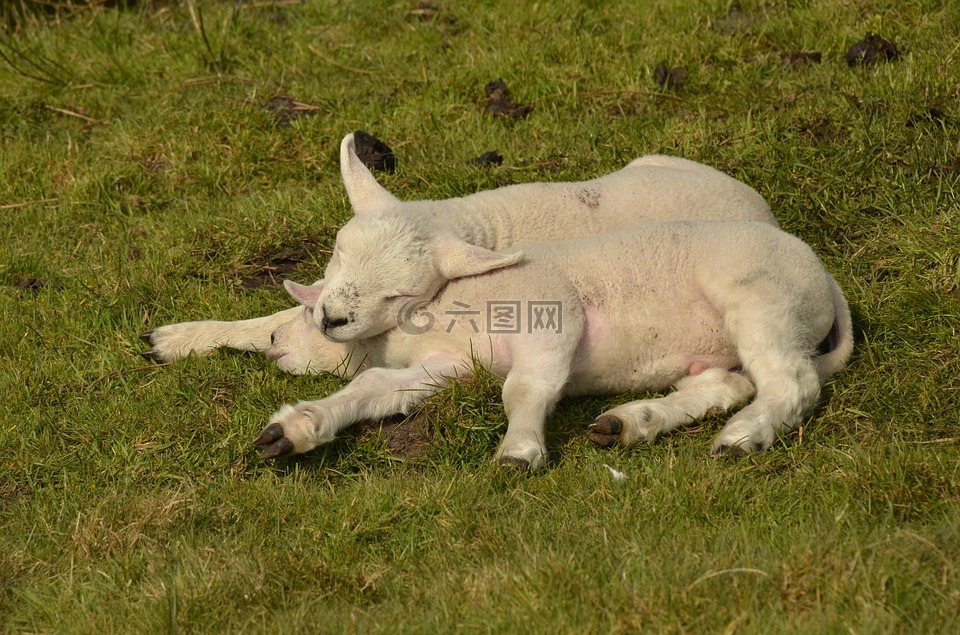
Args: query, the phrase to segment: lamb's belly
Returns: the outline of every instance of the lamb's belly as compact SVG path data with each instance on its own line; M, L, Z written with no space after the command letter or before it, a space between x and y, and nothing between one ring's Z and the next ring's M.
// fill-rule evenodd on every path
M740 364L735 349L727 336L720 317L707 307L700 307L668 318L648 320L628 319L624 316L604 315L596 311L587 310L587 325L571 375L568 394L609 394L641 390L662 390L686 375L697 374L709 368L735 368Z

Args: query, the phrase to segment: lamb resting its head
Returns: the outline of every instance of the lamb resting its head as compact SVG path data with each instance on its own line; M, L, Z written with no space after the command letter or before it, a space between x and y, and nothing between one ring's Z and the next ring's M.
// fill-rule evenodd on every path
M354 217L338 234L334 253L322 282L309 287L286 283L287 289L303 304L314 307L313 320L322 333L333 342L344 342L372 337L398 325L398 316L411 304L431 300L449 280L481 274L518 263L523 257L523 251L503 254L472 245L448 232L442 232L425 222L396 215Z

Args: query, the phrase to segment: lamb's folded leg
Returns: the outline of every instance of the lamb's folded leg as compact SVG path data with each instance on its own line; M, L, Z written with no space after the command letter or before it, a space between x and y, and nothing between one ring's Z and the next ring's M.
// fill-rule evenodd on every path
M588 438L598 445L606 447L617 443L628 444L640 441L652 442L660 435L702 418L712 410L726 411L752 397L756 390L749 379L742 374L719 368L713 368L696 375L685 376L675 384L675 391L661 398L639 400L620 405L602 414L588 427Z
M556 348L547 353L520 355L515 351L513 355L515 361L505 380L502 393L504 407L508 422L508 428L494 458L503 465L532 470L542 466L547 457L544 428L545 420L561 397L568 378L574 346Z
M271 334L280 326L300 315L305 309L300 305L265 317L236 321L201 321L178 323L162 326L141 335L141 339L151 345L151 349L140 354L144 357L159 362L172 361L186 357L192 352L202 356L219 347L225 347L254 352L267 350L271 344Z
M732 417L712 442L712 456L730 455L734 456L767 451L779 434L795 429L812 410L820 385L819 375L812 358L816 339L805 332L796 307L771 300L760 309L751 305L740 305L728 309L724 319L732 340L736 343L739 359L756 387L756 398Z
M270 418L269 423L252 444L265 448L260 457L267 459L306 452L323 444L333 441L339 431L359 421L383 418L395 414L407 414L412 407L444 388L452 378L468 377L470 365L454 355L436 355L404 369L371 368L357 375L353 381L341 390L323 399L283 406Z
M729 455L733 456L766 451L772 444L778 434L795 429L812 410L820 385L816 367L809 356L799 351L768 351L756 356L748 355L741 348L741 357L757 388L756 398L732 417L712 442L711 456Z

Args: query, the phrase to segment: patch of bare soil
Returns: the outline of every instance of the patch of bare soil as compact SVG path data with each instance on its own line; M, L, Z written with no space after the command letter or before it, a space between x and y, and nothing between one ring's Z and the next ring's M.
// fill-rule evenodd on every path
M28 291L38 293L49 284L45 278L41 278L28 276L22 278L16 279L13 286L20 291Z
M354 136L356 154L363 164L372 170L382 171L392 173L396 171L396 157L393 151L386 143L362 130L356 130Z
M890 41L872 33L868 33L864 39L852 45L846 54L846 60L849 66L870 66L881 61L895 61L899 56L899 52L896 46Z
M784 63L796 68L802 67L812 64L820 64L822 61L822 53L818 51L790 51L781 53L781 58Z
M684 87L687 72L685 68L681 67L669 67L666 61L662 61L656 67L654 73L654 78L659 86L666 89L680 90Z
M952 123L952 118L942 110L936 107L931 107L926 110L918 113L915 113L909 117L905 125L908 127L914 127L923 123L946 124Z
M292 121L300 117L318 114L319 108L296 100L292 97L287 95L280 94L263 103L261 108L271 114L274 118L277 124L282 127L289 126Z
M377 431L385 437L387 447L392 455L400 458L411 459L423 457L429 451L434 439L435 431L427 418L418 414L407 417L400 415L377 422L368 422L360 425L361 432Z
M526 117L533 109L533 105L525 105L516 103L512 98L508 89L503 79L499 78L489 83L485 87L485 92L487 99L487 103L484 108L484 112L489 115L506 118L515 119Z
M275 254L254 259L250 264L257 268L251 273L240 277L240 284L245 289L252 290L267 286L280 284L284 279L297 270L299 265L308 259L310 255L306 249L300 248L293 248Z
M834 141L838 136L838 132L833 122L824 117L819 117L805 122L801 124L801 132L805 138L815 141Z
M502 155L495 151L489 151L473 159L472 163L485 166L488 165L493 165L498 166L502 165L504 158Z
M711 21L711 27L717 32L721 34L730 35L747 32L749 28L755 23L756 17L744 11L737 6L733 6L726 15L716 18Z

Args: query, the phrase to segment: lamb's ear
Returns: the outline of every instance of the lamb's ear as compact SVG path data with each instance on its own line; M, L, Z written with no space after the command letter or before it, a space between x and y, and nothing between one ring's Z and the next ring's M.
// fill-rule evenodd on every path
M323 281L319 281L310 286L302 285L291 280L284 280L283 284L288 293L299 303L309 308L315 308L319 298L323 289Z
M372 174L359 158L356 153L354 136L352 132L342 139L340 154L342 179L352 207L356 215L386 213L400 202L378 183Z
M439 238L436 247L436 262L441 275L448 280L481 274L517 264L523 259L524 255L522 251L509 254L503 254L470 244L458 238L447 236Z

